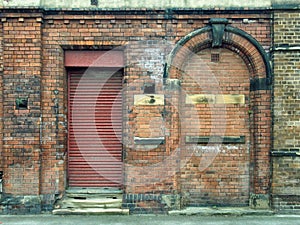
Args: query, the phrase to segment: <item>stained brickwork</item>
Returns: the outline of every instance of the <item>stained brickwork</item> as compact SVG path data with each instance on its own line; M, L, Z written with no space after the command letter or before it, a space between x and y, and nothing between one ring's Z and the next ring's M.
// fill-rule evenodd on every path
M273 205L276 210L283 211L295 212L300 210L299 195L300 197L299 179L299 158L291 157L275 157L273 160L273 183L272 187L273 199Z
M194 154L187 164L181 171L182 174L181 179L182 191L189 195L190 204L199 205L223 205L248 205L249 201L249 167L250 153L254 149L249 149L250 139L250 121L248 113L250 109L250 85L249 72L244 62L233 53L226 49L206 49L190 58L186 67L185 75L182 79L182 89L188 94L201 93L212 94L216 93L221 94L243 94L247 100L245 104L216 104L212 103L200 104L193 106L186 104L182 104L183 109L182 116L188 121L192 122L182 124L182 136L200 135L201 136L233 136L240 135L246 138L245 144L221 144L215 143L211 140L212 144L192 145L185 144L185 148L191 148L190 151L194 150ZM219 62L211 62L211 55L217 52L219 55ZM211 161L211 165L203 160L210 161L210 157L216 157Z
M300 148L299 129L299 78L299 64L300 51L299 38L300 12L296 10L294 11L275 11L274 16L274 50L273 54L274 68L274 129L273 133L274 137L273 150L273 180L272 184L273 204L274 208L278 210L289 211L299 211L299 198L300 194L299 171L300 166L299 157Z
M0 69L1 73L0 84L1 97L0 98L1 103L3 103L3 67L3 30L2 23L0 23L1 30L0 35L0 55L1 53L0 62ZM3 162L4 157L2 156L3 152L3 132L3 104L1 104L0 107L1 118L0 129L0 135L1 139L0 144L0 150L1 148L0 155L1 159L0 160L1 164L0 168L2 172L3 170Z
M207 104L198 105L194 111L185 109L183 114L193 122L185 126L181 125L186 132L195 135L211 136L211 134L218 135L225 135L242 134L247 137L247 132L251 134L249 149L245 151L244 158L237 160L240 164L250 162L251 167L244 166L245 184L249 178L250 185L249 189L252 194L259 195L263 199L267 199L269 195L270 162L269 153L271 142L271 136L270 132L271 126L271 93L269 89L263 90L250 88L252 80L260 79L266 76L266 67L262 65L263 60L261 55L253 44L236 33L231 34L229 29L225 35L225 39L221 49L212 49L209 54L202 49L207 47L207 40L210 36L205 32L208 32L204 29L199 31L195 37L190 37L184 42L186 47L191 50L195 49L199 51L199 54L197 63L187 64L186 69L181 65L191 53L184 48L178 50L174 59L170 68L170 74L174 77L179 78L183 74L181 79L186 82L184 89L185 92L198 92L204 94L211 95L223 93L228 94L234 94L244 93L248 102L238 110L231 108L230 104L223 106L216 106L207 99ZM221 197L227 190L227 195L235 193L234 189L238 187L243 188L243 184L228 186L238 181L233 179L226 183L219 179L215 180L210 178L214 176L209 174L210 179L205 180L204 175L200 173L201 169L209 169L210 163L203 163L203 158L210 162L212 167L212 174L218 173L216 168L223 167L211 162L217 163L217 157L222 162L230 162L230 151L221 156L223 153L231 147L236 148L238 145L212 146L197 146L184 147L197 149L198 152L206 154L199 154L198 161L194 159L192 164L193 172L183 171L183 178L195 176L195 184L199 188L192 188L191 183L184 189L188 192L193 192L189 198L196 199L197 194L203 200L195 200L200 204L206 205L210 203L212 196L203 190L210 189L218 190L219 183L222 183L223 189L220 189L218 194L214 193L215 202L221 202L218 204L243 204L241 201L242 197L231 198L231 201L224 201L225 197ZM236 53L236 57L240 56L245 63L245 70L229 64L235 60L230 58L230 54L224 53L226 48ZM239 70L238 74L243 73L248 76L248 81L239 78L235 69ZM231 113L236 111L245 112L237 118L233 119ZM214 54L219 54L219 58L220 62L210 62ZM268 207L268 203L259 203L254 206ZM243 156L242 151L243 147L240 144L239 156ZM239 85L235 87L234 81L239 80ZM222 70L215 69L215 65L222 67ZM238 122L239 126L232 124L232 121ZM250 93L246 94L248 88L252 89ZM219 171L218 178L223 173ZM226 73L227 71L228 77L226 83ZM217 71L222 71L220 76ZM195 118L199 120L197 125ZM237 177L243 177L242 173ZM197 130L198 126L202 129ZM241 66L241 63L235 63ZM249 195L245 194L247 199ZM248 201L244 200L244 204ZM179 182L184 184L184 181ZM219 122L214 123L215 120ZM215 188L208 188L212 186ZM248 115L245 114L246 110Z
M41 60L41 18L39 13L31 15L28 19L28 14L7 14L7 19L3 19L3 67L5 68L3 74L3 150L4 184L3 188L6 195L39 195L39 189L40 153L40 134L39 130L40 122L40 106L41 100L40 96ZM20 100L25 101L25 105L18 106ZM17 206L12 205L12 210ZM37 212L41 209L35 208Z
M4 72L4 134L4 148L7 155L6 164L11 171L8 171L6 179L5 188L10 190L9 193L15 194L21 191L24 192L32 191L38 194L38 180L36 179L39 169L39 140L40 100L40 91L41 49L41 24L34 18L24 18L20 17L10 19L5 23L3 28L4 32L4 67L6 68ZM16 98L28 98L28 107L18 110L16 107ZM16 158L10 159L9 154L12 153ZM21 178L20 175L21 171L24 172ZM25 182L22 182L22 177Z
M2 153L5 184L4 191L6 198L2 203L6 213L17 212L17 208L22 202L22 195L32 202L27 204L28 212L39 212L39 210L51 210L56 199L62 196L68 185L67 133L68 129L68 95L67 70L64 63L64 51L69 50L110 50L116 48L123 50L125 60L123 86L124 102L123 109L124 121L123 125L124 165L124 197L123 206L137 212L162 212L185 205L248 205L252 194L268 197L270 176L269 153L271 143L270 90L251 90L251 79L266 78L266 68L261 55L251 42L237 34L227 31L224 37L224 45L219 49L211 49L211 32L193 39L187 45L194 54L199 54L210 67L208 72L197 64L194 69L202 69L202 78L209 72L214 71L221 94L239 94L245 96L245 104L227 104L225 110L227 125L220 123L225 130L213 135L234 136L245 136L245 143L222 145L215 159L208 165L207 170L199 171L200 153L186 161L182 157L190 154L186 140L186 135L210 136L213 128L209 111L206 104L193 106L200 114L198 123L191 120L184 92L195 94L202 94L201 85L205 85L205 78L201 79L200 85L196 86L179 69L170 70L168 79L164 63L177 42L192 32L209 25L209 19L213 17L227 18L230 26L238 28L255 39L268 52L271 46L271 16L268 11L243 11L239 13L222 11L183 11L171 12L160 10L95 11L83 13L46 10L42 13L5 13L2 19L3 46L3 144ZM154 94L164 95L164 104L152 105L134 105L134 96L143 94L152 95L145 91L150 84L155 86ZM16 99L28 99L28 109L16 109ZM218 54L221 63L211 62L211 53ZM179 57L173 62L176 66L185 62L187 58ZM193 72L193 61L187 66L189 74ZM20 211L26 213L26 203ZM34 195L37 199L31 200Z

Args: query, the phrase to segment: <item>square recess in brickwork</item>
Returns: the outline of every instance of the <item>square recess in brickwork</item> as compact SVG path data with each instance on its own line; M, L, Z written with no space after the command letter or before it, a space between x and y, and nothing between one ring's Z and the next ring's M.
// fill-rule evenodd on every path
M28 99L26 98L17 98L15 102L16 102L16 110L27 110L28 108Z
M98 4L98 0L91 0L91 5L93 5L97 6Z
M144 94L154 94L155 92L155 84L153 83L145 83L144 86Z
M211 56L211 62L219 62L220 60L220 54L218 53L212 53Z

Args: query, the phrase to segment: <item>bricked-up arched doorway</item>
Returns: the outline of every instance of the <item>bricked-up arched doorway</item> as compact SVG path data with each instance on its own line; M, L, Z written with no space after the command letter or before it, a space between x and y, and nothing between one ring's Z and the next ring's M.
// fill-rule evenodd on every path
M241 30L230 26L226 19L212 19L207 27L195 31L179 41L171 53L166 69L166 80L176 80L181 84L180 89L181 97L178 116L180 139L181 159L183 163L178 178L179 187L183 200L182 204L191 205L248 206L264 208L269 207L269 200L270 162L269 153L271 145L271 93L270 89L271 71L267 55L262 47L253 37Z

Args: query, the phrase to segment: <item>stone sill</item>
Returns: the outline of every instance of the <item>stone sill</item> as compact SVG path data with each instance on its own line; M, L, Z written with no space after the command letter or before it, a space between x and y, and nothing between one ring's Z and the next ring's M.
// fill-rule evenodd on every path
M244 144L245 142L245 136L186 136L186 143L189 144L205 144L212 143L229 144Z
M294 151L272 151L271 154L274 157L300 157L300 152Z
M150 138L146 138L134 137L134 143L137 145L161 145L165 143L165 139L164 137Z

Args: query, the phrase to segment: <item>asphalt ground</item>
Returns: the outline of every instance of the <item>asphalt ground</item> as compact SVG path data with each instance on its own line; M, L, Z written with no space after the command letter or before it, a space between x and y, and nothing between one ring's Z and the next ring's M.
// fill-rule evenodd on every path
M239 217L229 216L183 216L143 215L135 216L137 215L123 216L57 216L48 214L46 215L28 215L22 216L18 215L0 216L0 224L7 225L200 225L198 224L205 225L300 225L300 215L284 215L262 216L243 216Z

